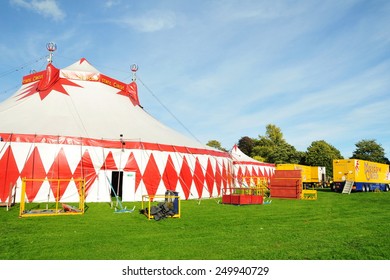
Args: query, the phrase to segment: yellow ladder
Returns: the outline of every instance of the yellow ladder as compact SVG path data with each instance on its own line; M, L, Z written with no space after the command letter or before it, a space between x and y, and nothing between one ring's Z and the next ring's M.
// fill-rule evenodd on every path
M354 181L352 181L346 180L344 186L342 193L345 194L350 194L354 183Z

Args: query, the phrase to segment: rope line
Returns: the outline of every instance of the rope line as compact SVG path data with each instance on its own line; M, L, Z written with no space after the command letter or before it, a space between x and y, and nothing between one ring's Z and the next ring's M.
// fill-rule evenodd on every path
M150 88L146 86L146 85L137 75L137 78L146 89L159 103L179 124L197 141L202 144L202 143L187 127L171 112L168 108L153 92Z
M48 55L44 56L29 62L26 62L26 63L16 67L10 70L8 70L4 72L0 73L0 78L4 77L15 72L17 72L23 69L28 66L36 63L48 57L46 56Z

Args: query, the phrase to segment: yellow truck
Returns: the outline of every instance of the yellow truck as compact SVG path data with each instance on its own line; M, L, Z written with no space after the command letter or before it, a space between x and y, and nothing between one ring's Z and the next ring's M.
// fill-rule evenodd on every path
M305 189L311 188L315 188L321 186L325 186L326 178L326 171L325 167L315 166L310 166L298 164L277 164L275 168L277 169L275 170L301 170L301 172L303 187Z
M333 161L333 190L341 192L345 187L351 188L351 191L356 191L365 192L378 190L383 191L389 191L390 181L389 165L380 163L357 159L338 159Z

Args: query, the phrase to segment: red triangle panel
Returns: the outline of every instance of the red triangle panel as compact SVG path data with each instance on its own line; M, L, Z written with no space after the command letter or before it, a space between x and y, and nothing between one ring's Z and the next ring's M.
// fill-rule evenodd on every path
M19 176L19 171L12 150L11 146L8 146L0 161L0 185L3 190L0 194L0 200L4 202L6 201L9 196L11 188L15 185L17 180Z
M202 196L203 191L204 187L204 181L205 177L201 166L198 158L196 158L194 173L194 183L198 194L198 198L201 198Z
M218 163L217 161L216 165L215 180L218 196L219 195L221 194L221 190L222 176Z
M72 173L71 171L65 154L63 148L61 148L57 156L48 172L47 177L48 175L48 179L66 179L63 181L58 181L60 182L52 181L50 183L51 189L56 200L57 201L61 200L62 197L69 183L68 179L72 179Z
M111 151L110 150L106 158L104 163L101 168L101 170L115 170L119 169L117 167Z
M170 155L168 155L168 157L164 172L162 178L162 179L167 190L170 190L175 191L176 189L177 184L178 180L178 175L176 170L174 166L174 164Z
M136 192L141 181L142 177L139 167L133 153L130 154L124 169L125 171L134 172L136 173L135 186L135 192Z
M193 178L192 177L191 171L188 164L186 157L183 158L183 163L181 168L179 180L186 199L188 199L191 192L190 189L191 189L192 181Z
M160 175L158 167L154 158L153 154L151 154L143 175L143 181L145 185L148 194L151 195L155 195L156 193L161 180L161 175Z
M214 175L213 170L210 159L208 159L208 162L206 172L206 178L205 178L208 189L210 196L211 197L213 193L213 188L215 179Z
M90 189L97 177L97 173L96 172L91 158L88 150L86 150L83 155L80 161L73 174L73 178L75 179L79 179L81 178L85 180L85 197L87 197Z
M43 181L46 177L46 172L40 155L37 147L36 146L26 162L23 169L21 173L21 178L34 179L41 179L43 180L29 181L26 182L26 195L28 201L33 202L39 190L43 183Z

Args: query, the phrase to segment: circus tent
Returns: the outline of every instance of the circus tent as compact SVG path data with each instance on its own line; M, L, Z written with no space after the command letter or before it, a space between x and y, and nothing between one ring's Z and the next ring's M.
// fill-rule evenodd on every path
M232 177L234 187L239 187L243 185L248 186L252 184L258 179L269 181L274 174L275 168L275 164L261 162L254 159L250 157L241 151L237 145L234 145L230 152L231 157L233 162L233 179Z
M146 112L140 104L137 85L135 77L130 83L125 83L103 74L89 63L86 59L82 58L71 65L62 69L56 68L50 60L45 70L27 75L23 78L21 88L0 104L0 203L10 199L10 193L15 192L18 201L22 178L35 178L40 180L27 183L26 190L26 199L31 202L54 198L55 186L51 183L44 182L43 179L58 179L83 178L86 182L86 202L110 201L114 192L122 197L123 201L139 201L143 195L154 195L170 190L176 191L184 199L219 196L222 188L228 187L231 183L232 163L229 153L216 150L179 133L163 124ZM78 195L76 185L70 181L61 181L60 196L63 201L74 201Z

